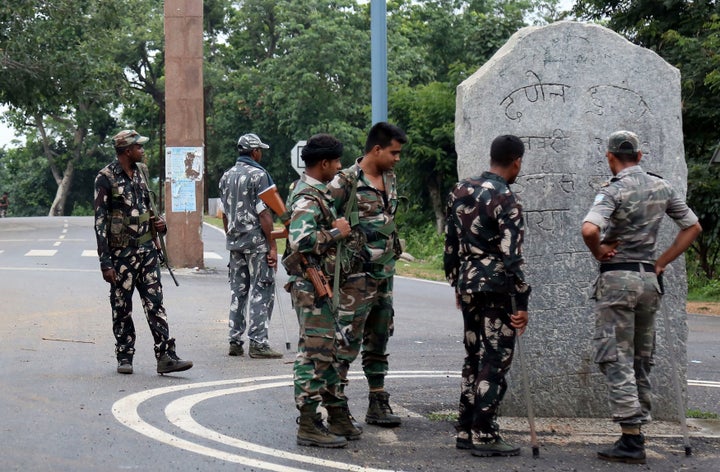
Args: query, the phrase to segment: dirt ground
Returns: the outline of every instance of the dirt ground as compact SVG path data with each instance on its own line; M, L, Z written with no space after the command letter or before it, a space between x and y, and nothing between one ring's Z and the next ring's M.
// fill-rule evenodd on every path
M687 302L687 312L691 314L697 314L716 315L720 316L720 303L716 302Z

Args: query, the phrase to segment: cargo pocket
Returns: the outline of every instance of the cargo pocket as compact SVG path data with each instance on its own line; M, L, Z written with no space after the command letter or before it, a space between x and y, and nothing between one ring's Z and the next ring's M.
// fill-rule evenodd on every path
M313 285L308 281L299 277L292 285L291 290L291 298L294 307L313 307L315 300L315 294Z
M593 345L595 349L595 353L594 362L598 364L617 361L618 359L617 343L615 333L615 326L605 326L604 328L597 330L593 341Z

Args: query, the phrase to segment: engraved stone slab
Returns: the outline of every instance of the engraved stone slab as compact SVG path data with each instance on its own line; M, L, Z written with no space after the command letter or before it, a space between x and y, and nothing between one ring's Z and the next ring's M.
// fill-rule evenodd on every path
M524 338L525 355L535 410L539 416L593 417L610 415L604 378L593 361L594 302L588 298L598 273L597 264L581 240L580 226L600 185L611 177L605 154L607 136L618 129L630 129L639 135L643 152L642 167L669 180L684 195L687 175L682 138L680 72L651 51L632 44L616 33L601 26L571 22L559 22L547 26L522 28L480 69L458 86L455 131L459 178L480 174L489 167L490 142L499 134L516 134L527 145L521 174L514 187L524 207L526 222L525 256L529 281L533 288L530 305L530 326ZM657 335L656 364L651 374L656 396L652 413L656 419L677 419L677 414L663 313L670 314L670 338L675 345L682 383L686 387L686 348L687 332L685 302L687 289L684 258L670 265L665 276L666 293L656 319ZM517 358L510 373L510 387L502 409L507 414L524 414L525 410ZM658 248L664 251L678 230L670 218L664 218Z

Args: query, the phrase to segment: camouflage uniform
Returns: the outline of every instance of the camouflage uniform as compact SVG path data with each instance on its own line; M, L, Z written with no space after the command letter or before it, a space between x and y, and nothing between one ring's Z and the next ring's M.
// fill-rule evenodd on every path
M346 398L336 389L340 381L336 365L336 319L330 298L318 299L312 283L299 271L290 269L289 286L300 327L297 358L294 364L294 386L296 405L300 410L307 405L339 406L347 403ZM324 272L327 279L331 280L333 274L329 273L326 256L330 253L334 256L337 240L341 238L340 231L331 227L337 216L330 195L325 184L304 174L291 191L287 206L292 213L289 229L288 243L290 251L303 253L309 262Z
M160 265L159 256L151 237L150 220L150 194L139 169L145 165L139 162L132 178L127 175L117 160L102 169L95 179L95 230L99 257L102 270L114 268L118 279L110 290L114 334L116 339L116 355L118 359L133 359L136 336L132 315L132 298L135 287L138 289L154 341L156 358L160 358L167 350L174 351L174 339L170 338L166 314L163 304L163 293L160 278Z
M386 171L383 176L385 192L378 191L365 177L359 165L361 157L354 165L339 172L328 185L337 211L349 221L356 234L347 238L346 247L356 245L348 273L344 269L339 292L338 324L350 344L339 347L337 355L342 386L347 385L347 376L350 365L362 350L362 366L370 388L377 389L384 387L384 379L388 370L387 345L394 328L394 316L392 294L395 262L400 253L400 249L394 218L397 207L397 186L394 172ZM357 180L356 201L350 214L344 215L346 205Z
M655 346L654 318L660 302L662 291L654 270L654 256L659 226L664 214L670 216L680 228L687 228L699 221L683 200L666 181L659 177L645 172L637 165L622 170L601 189L584 221L600 227L603 242L619 242L612 262L602 263L600 267L601 273L596 282L593 298L597 300L595 308L596 322L593 342L596 350L595 361L607 379L613 420L630 425L641 424L651 420L651 400L652 388L649 377Z
M254 163L251 159L241 156L233 167L226 171L219 182L220 200L228 221L226 240L226 248L230 251L229 272L229 282L231 290L231 304L229 312L229 343L242 345L241 335L246 331L246 309L249 313L248 339L262 345L268 345L268 326L274 303L274 269L268 265L267 258L270 243L266 239L260 224L259 216L262 211L270 211L257 195L263 191L270 188L273 184L267 172L258 164Z
M457 429L459 433L497 437L499 429L496 421L497 411L507 389L505 376L511 365L514 350L515 330L509 323L512 310L509 293L515 293L518 310L526 311L531 287L524 281L522 247L524 232L524 223L521 206L503 178L491 172L485 172L480 176L464 180L456 184L449 196L446 212L446 235L444 257L444 267L447 278L460 296L464 325L464 342L466 353L462 373L461 393Z

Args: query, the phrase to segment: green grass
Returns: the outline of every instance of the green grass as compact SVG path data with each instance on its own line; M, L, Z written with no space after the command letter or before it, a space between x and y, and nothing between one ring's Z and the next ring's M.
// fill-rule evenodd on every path
M696 409L688 409L686 415L687 418L706 419L720 419L720 415L716 413L710 412L704 412L700 410Z

